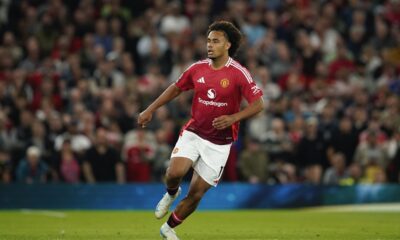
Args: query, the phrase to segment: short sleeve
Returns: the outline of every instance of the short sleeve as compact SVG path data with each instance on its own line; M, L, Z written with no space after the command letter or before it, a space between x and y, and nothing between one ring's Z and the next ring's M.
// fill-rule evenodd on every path
M251 103L256 100L263 96L263 92L262 91L256 84L253 80L249 72L245 69L242 69L244 70L239 72L241 73L237 75L239 79L238 81L240 86L242 96L245 98L248 103Z
M196 64L194 64L189 67L183 72L175 83L176 86L183 91L186 91L194 88L194 86L192 78L194 70L194 65Z

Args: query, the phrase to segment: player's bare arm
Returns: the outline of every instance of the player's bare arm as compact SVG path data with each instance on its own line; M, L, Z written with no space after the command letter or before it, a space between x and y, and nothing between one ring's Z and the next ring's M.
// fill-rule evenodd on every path
M152 104L147 107L147 109L140 113L137 121L140 126L144 128L148 122L150 122L152 118L153 113L160 107L177 97L182 92L175 84L171 84Z
M230 115L223 115L219 117L214 119L212 123L215 128L219 130L221 130L231 126L234 123L242 120L243 119L250 117L262 111L264 107L263 97L260 97L260 98L254 101L245 108L242 110L234 114Z

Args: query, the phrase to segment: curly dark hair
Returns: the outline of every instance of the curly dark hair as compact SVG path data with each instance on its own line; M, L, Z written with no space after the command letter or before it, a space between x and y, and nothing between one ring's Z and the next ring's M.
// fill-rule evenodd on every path
M225 21L216 21L209 26L207 33L208 36L211 31L219 31L223 32L228 41L231 43L231 46L228 51L230 57L236 56L235 55L241 43L242 39L242 34L238 28L234 26L231 22Z

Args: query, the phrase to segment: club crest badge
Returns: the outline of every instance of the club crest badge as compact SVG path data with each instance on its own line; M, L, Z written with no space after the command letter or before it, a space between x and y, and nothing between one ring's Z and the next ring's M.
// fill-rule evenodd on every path
M178 152L179 150L179 148L175 147L172 152L174 154Z
M220 83L221 87L226 88L229 86L229 80L226 78L225 78L221 80Z

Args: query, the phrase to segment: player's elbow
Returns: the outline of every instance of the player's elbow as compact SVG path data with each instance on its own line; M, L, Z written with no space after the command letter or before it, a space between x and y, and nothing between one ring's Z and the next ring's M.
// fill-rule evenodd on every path
M256 113L258 113L264 110L265 106L264 101L262 97L260 97L255 103L256 107L255 105L256 109Z

